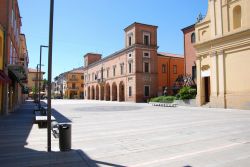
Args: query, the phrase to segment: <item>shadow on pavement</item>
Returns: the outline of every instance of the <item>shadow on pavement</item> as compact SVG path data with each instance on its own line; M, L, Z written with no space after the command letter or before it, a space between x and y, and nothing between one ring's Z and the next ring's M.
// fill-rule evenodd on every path
M105 165L113 167L124 167L124 166L93 160L86 155L82 150L73 150L66 152L46 152L47 140L41 141L40 136L38 136L42 133L37 132L38 135L34 134L34 129L31 134L31 131L33 127L33 122L34 116L33 111L35 104L31 101L27 101L16 111L5 116L0 116L0 159L1 167L32 166L40 167L44 166L49 167L47 166L74 167L97 167L100 165ZM54 109L52 113L59 121L64 122L72 122ZM35 131L43 131L46 129L35 129ZM34 149L27 148L28 146L34 148ZM26 142L29 141L29 143Z

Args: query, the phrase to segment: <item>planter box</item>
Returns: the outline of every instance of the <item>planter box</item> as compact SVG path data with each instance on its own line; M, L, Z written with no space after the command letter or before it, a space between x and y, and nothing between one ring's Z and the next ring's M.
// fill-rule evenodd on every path
M189 99L185 100L174 100L174 104L175 103L179 106L187 106L196 107L197 106L196 101L196 99Z

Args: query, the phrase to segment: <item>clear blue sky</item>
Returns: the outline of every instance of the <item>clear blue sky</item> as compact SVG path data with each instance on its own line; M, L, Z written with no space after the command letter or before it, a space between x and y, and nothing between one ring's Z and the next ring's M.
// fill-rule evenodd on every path
M200 11L205 16L207 9L208 0L183 0L179 1L161 0L108 0L55 0L54 27L53 58L53 78L61 73L83 65L83 55L89 52L97 52L103 54L104 57L124 48L124 33L123 29L134 22L157 25L158 27L158 51L165 52L183 54L183 35L181 29L194 23ZM50 0L19 0L19 4L22 20L22 31L26 36L30 62L29 67L35 68L39 61L39 50L41 44L48 45L49 15L49 10ZM42 64L44 64L43 71L47 72L47 48L43 49L43 57Z

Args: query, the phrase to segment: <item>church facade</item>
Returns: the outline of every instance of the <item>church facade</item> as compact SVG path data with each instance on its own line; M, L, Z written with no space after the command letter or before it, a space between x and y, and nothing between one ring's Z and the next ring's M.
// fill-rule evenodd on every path
M208 11L206 17L195 25L196 42L195 47L197 51L197 58L196 62L197 70L197 103L199 106L206 104L212 107L229 108L250 109L250 69L249 65L250 59L250 0L208 0Z

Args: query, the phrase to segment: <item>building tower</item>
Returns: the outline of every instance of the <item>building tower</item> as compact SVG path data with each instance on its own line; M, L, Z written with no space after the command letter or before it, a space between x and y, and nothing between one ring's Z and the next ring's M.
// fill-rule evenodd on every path
M129 71L130 68L135 69L135 77L133 82L128 83L129 94L132 90L133 87L136 90L135 95L135 101L138 102L145 101L148 97L156 96L157 88L157 82L158 84L157 77L157 48L158 50L157 41L157 26L149 25L139 23L135 23L125 28L125 45L127 50ZM128 77L128 82L133 78Z

